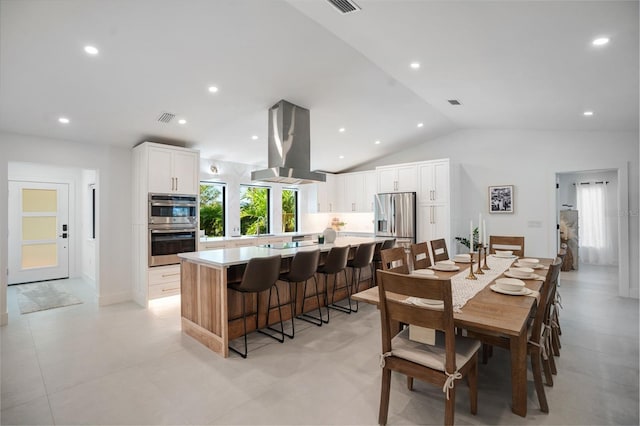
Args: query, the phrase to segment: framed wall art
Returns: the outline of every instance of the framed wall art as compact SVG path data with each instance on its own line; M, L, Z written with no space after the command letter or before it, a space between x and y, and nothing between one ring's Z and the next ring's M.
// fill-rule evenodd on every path
M489 213L514 213L514 185L503 185L501 186L489 186Z

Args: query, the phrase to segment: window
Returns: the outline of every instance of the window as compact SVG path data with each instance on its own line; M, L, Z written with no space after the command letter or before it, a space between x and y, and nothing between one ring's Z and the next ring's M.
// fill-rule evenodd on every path
M615 264L617 255L613 244L611 228L611 218L607 216L606 211L608 205L607 194L607 186L605 182L585 182L576 185L577 196L580 261L584 263L606 265Z
M282 189L282 232L296 232L298 228L298 211L297 207L298 203L298 191L295 189Z
M269 204L270 196L270 192L269 188L257 186L244 185L240 185L240 217L241 235L248 235L265 234L270 232Z
M225 185L220 183L208 182L200 182L200 229L204 231L205 235L215 237L225 235Z

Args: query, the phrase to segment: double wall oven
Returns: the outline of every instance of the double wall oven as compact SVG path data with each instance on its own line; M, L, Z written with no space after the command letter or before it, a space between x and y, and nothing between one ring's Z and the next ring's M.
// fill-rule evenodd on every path
M176 264L180 263L179 253L196 251L198 234L197 217L198 200L196 195L185 195L149 193L148 208L149 245L148 249L149 257L149 267L156 266Z

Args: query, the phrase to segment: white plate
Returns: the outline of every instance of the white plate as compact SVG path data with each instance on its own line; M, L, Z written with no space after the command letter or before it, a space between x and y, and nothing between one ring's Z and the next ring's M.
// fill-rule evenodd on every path
M455 265L443 264L437 264L430 267L433 269L439 271L448 271L448 272L461 270L460 269L460 267L454 264Z
M518 276L510 273L511 272L505 270L504 275L508 277L517 279L534 280L544 280L544 277L541 276L534 273L527 277Z
M513 259L518 257L515 255L504 255L493 254L491 255L498 258L509 259Z
M509 295L513 295L517 296L524 295L528 295L532 293L533 292L529 289L525 287L518 291L513 291L505 290L501 288L496 284L494 284L490 286L491 290L492 290L498 293Z
M435 275L435 273L433 270L427 269L417 269L412 272L412 274L416 275L420 275L431 276Z
M528 267L534 269L544 269L545 267L545 266L540 264L534 265L536 266L521 264L519 261L513 264L515 265L512 266L519 267Z
M456 263L459 263L468 264L473 262L469 259L465 260L460 260L454 259L455 264Z

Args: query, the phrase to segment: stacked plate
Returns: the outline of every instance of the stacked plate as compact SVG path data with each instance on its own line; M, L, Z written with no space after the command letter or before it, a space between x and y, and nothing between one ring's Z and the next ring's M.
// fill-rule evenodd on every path
M454 262L461 263L469 263L471 262L471 258L470 254L458 254L454 256Z
M496 249L494 255L495 257L504 258L514 258L513 251L497 250Z
M505 275L512 278L528 279L536 277L532 268L522 267L510 267L507 272L505 270Z
M431 276L435 275L435 272L433 270L427 269L417 269L413 271L412 272L413 275L426 276Z
M460 269L460 267L456 265L454 261L448 260L443 261L435 262L437 263L431 267L434 269L440 271L456 271Z
M500 278L495 281L495 284L491 285L490 287L493 291L504 294L513 295L526 295L531 293L531 290L525 287L525 283L519 279L509 278Z
M540 264L538 259L530 258L524 258L518 260L518 266L524 267L527 268L531 268L538 269L536 268L541 268L544 266L540 265Z

